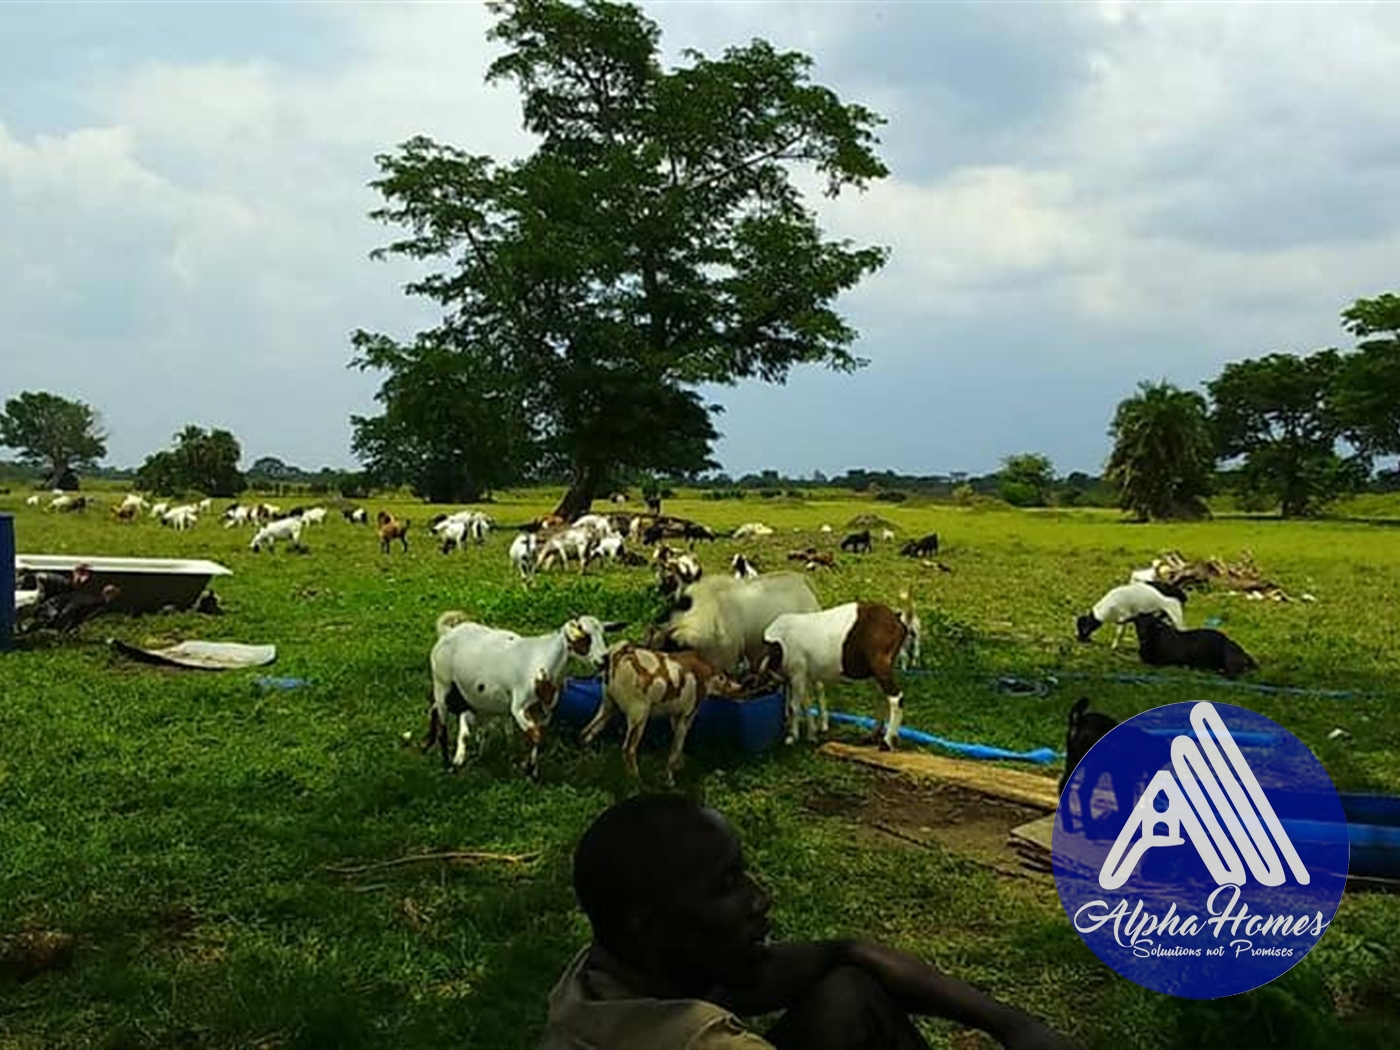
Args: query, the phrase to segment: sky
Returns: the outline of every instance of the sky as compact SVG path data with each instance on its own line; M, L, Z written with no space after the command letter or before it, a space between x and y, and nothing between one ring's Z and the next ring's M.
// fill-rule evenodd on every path
M890 263L838 301L870 366L851 376L803 367L782 386L755 384L704 392L724 405L716 456L728 472L887 469L918 474L991 472L1011 452L1043 451L1061 473L1102 469L1114 406L1146 378L1197 389L1226 363L1267 353L1353 345L1338 316L1353 300L1400 287L1400 4L670 2L640 5L660 25L668 63L687 47L711 54L756 37L814 57L813 79L884 116L879 151L892 173L865 192L812 201L826 235L890 247ZM490 14L478 3L10 3L0 4L0 400L37 388L86 401L102 413L112 465L135 466L187 423L233 430L249 463L266 454L311 469L352 466L349 416L373 413L380 376L350 369L350 333L359 327L404 338L435 320L425 304L402 294L409 267L367 258L396 231L372 221L374 156L419 133L501 159L529 152L514 88L485 86Z

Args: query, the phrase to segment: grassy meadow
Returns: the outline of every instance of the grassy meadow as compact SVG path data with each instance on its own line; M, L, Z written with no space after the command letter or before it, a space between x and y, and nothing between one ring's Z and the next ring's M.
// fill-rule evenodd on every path
M249 552L250 528L224 529L215 515L184 534L108 516L50 514L0 496L15 517L19 552L210 557L235 571L214 585L226 613L101 617L64 641L35 640L0 658L0 938L35 927L76 936L71 962L25 981L0 971L0 1049L80 1048L533 1048L556 976L588 934L569 891L569 849L600 809L631 790L614 741L583 755L572 733L549 738L537 785L518 775L519 740L495 736L482 762L446 777L435 755L420 755L435 617L449 607L522 632L545 632L577 612L642 624L658 612L649 569L614 566L546 575L527 593L506 559L510 530L493 531L486 546L443 556L420 527L438 509L407 500L367 501L413 519L409 552L380 553L373 529L333 517L306 532L311 554ZM1341 790L1400 793L1400 639L1393 603L1400 586L1400 529L1359 521L1288 522L1238 517L1191 525L1133 526L1104 511L1018 511L832 497L807 501L671 499L664 508L723 530L756 519L779 530L764 540L696 546L706 571L721 572L738 548L775 570L790 547L834 547L856 514L880 514L905 538L938 530L949 574L898 556L892 543L811 575L823 605L858 597L891 600L910 585L924 623L924 674L906 678L907 727L1010 748L1063 747L1065 711L1079 694L1118 718L1161 704L1206 698L1253 708L1288 726L1313 748ZM901 945L1101 1048L1232 1047L1246 1039L1274 1047L1393 1046L1400 1017L1400 897L1349 892L1322 943L1282 979L1255 992L1209 1003L1170 999L1123 980L1099 962L1069 926L1051 880L1020 871L1001 842L1017 815L819 755L805 745L758 758L695 752L678 784L724 811L743 836L752 869L774 891L776 933L799 938L862 933ZM1086 647L1073 641L1073 617L1160 550L1232 560L1248 548L1266 577L1316 603L1252 602L1211 592L1191 596L1188 623L1215 616L1263 665L1254 682L1366 694L1348 699L1218 688L1208 676L1170 672L1170 684L1131 684L1110 676L1141 671L1131 636L1112 654L1108 629ZM131 663L106 647L108 637L151 646L191 638L277 644L277 663L254 671L186 672ZM540 856L527 864L415 862L348 876L326 870L453 848ZM556 493L514 493L484 508L507 525L551 509ZM867 683L829 691L833 709L878 715L875 688ZM992 685L1000 675L1060 679L1046 697L1006 695ZM935 1046L969 1048L985 1043L947 1024L927 1025ZM307 678L301 689L263 691L253 681L262 674ZM643 753L643 784L659 787L663 755ZM858 741L859 732L834 725L833 738Z

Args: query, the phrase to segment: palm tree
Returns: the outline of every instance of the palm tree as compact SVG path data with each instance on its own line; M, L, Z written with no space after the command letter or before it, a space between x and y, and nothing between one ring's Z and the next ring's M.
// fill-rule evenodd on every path
M1133 512L1138 520L1209 517L1204 497L1209 493L1211 474L1217 457L1209 422L1207 400L1199 393L1182 390L1164 380L1156 383L1141 382L1138 394L1119 403L1109 433L1115 443L1105 470L1105 479L1120 488L1120 507Z

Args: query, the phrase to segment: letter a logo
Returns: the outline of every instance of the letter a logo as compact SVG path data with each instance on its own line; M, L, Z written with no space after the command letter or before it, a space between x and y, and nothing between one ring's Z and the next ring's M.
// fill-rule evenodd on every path
M1287 728L1247 708L1220 703L1182 702L1146 710L1109 729L1067 773L1058 813L1051 818L1051 859L1057 891L1068 921L1098 959L1118 974L1152 991L1185 998L1213 999L1249 991L1280 977L1308 954L1331 923L1346 887L1351 850L1344 802L1317 756Z

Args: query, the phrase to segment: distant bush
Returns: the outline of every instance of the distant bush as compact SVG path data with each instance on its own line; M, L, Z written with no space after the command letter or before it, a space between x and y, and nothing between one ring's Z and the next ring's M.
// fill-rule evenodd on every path
M955 503L961 506L970 506L972 503L976 494L975 490L970 484L964 483L955 487L952 491L952 497Z
M780 488L764 488L759 490L760 497L763 499L773 499L782 496L783 492Z
M899 503L906 501L908 497L906 493L898 490L890 490L881 492L874 497L876 501Z
M710 489L704 491L702 498L708 500L741 500L745 499L747 494L743 489L735 488L729 488L725 489Z

